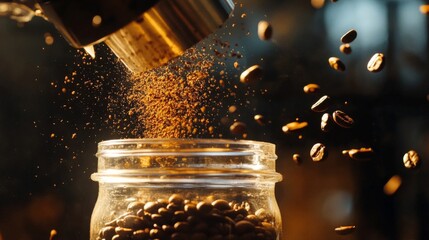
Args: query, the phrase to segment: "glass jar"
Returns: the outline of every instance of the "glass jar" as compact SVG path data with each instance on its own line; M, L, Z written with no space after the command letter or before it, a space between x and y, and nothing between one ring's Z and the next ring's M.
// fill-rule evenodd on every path
M91 179L99 182L99 195L91 217L91 240L104 239L108 240L137 239L182 239L186 240L227 239L246 239L277 240L281 239L281 218L274 192L275 183L281 180L283 176L275 171L275 145L263 142L236 140L204 139L127 139L100 142L98 146L98 172L91 175Z

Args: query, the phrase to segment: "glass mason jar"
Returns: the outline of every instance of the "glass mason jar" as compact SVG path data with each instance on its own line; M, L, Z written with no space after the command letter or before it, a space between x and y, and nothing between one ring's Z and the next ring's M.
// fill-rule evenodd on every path
M263 142L236 140L204 139L127 139L100 142L98 146L98 172L91 175L91 179L99 182L99 195L91 217L91 240L103 239L107 240L150 239L182 239L187 240L228 239L243 240L247 239L276 240L281 239L281 218L274 192L275 183L281 180L283 176L275 171L275 145Z

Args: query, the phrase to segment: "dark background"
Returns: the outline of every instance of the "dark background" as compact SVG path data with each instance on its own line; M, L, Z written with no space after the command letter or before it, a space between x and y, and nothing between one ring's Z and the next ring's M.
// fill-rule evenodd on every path
M429 163L429 110L428 17L418 11L422 1L342 0L335 3L327 1L321 9L314 6L321 1L242 0L243 7L236 9L235 20L243 27L222 29L218 34L229 41L238 43L244 56L240 61L241 69L227 68L232 72L230 81L236 81L243 98L225 104L220 113L247 123L249 132L248 139L268 141L276 144L279 157L277 167L284 179L277 187L277 197L282 214L285 239L295 240L352 239L429 239ZM50 230L57 229L61 239L87 239L89 235L89 218L97 196L97 183L90 181L90 174L96 171L96 144L102 140L122 137L108 120L112 110L112 102L120 101L119 87L126 77L126 72L103 44L97 46L97 58L93 61L82 52L71 48L49 23L39 18L23 25L2 16L0 25L0 240L48 239ZM312 112L309 107L325 93L335 100L335 108L343 110L352 116L357 124L351 129L336 129L325 134L319 128L321 114ZM234 74L253 64L260 64L264 69L264 80L250 88L267 90L266 94L244 95ZM356 161L342 155L342 149L372 147L376 154L371 161ZM352 44L353 53L347 56L338 51L341 35L352 28L357 29L358 37ZM384 53L387 60L386 66L381 73L371 73L366 70L367 61L376 52ZM257 22L263 19L271 21L274 31L273 40L266 42L260 41L256 34ZM312 162L308 152L316 142L323 142L329 150L329 159L318 163ZM414 170L405 169L401 157L412 148L418 152L422 161L420 169ZM296 119L309 122L309 127L297 133L283 134L281 126ZM387 196L383 191L383 185L394 175L401 176L402 184L396 193ZM327 58L338 55L348 67L342 74L329 68ZM357 232L346 237L336 235L333 229L341 225L357 225ZM252 121L253 114L264 114L272 123L262 128ZM302 87L309 83L318 83L321 87L320 93L309 95L304 93ZM228 113L227 105L246 103L235 113ZM294 153L300 153L304 162L298 166L291 160ZM46 32L54 38L52 46L45 43ZM219 125L220 131L227 132L228 126ZM246 12L247 18L240 18L242 12ZM237 137L226 134L225 138Z

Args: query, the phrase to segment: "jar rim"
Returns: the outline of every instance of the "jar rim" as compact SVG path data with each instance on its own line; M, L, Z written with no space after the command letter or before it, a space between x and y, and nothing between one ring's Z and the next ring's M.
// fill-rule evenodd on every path
M232 155L236 156L239 155L243 156L252 153L257 152L264 158L273 160L277 159L275 152L275 144L267 142L250 140L213 139L196 139L190 138L186 139L172 138L131 138L127 139L118 139L106 140L98 143L97 157L109 155L123 155L132 154L145 155L145 153L151 156L162 156L165 154L171 154L171 152L180 149L180 152L185 153L188 155L194 153L201 155L205 154L201 151L205 149L224 155ZM174 155L181 155L177 151ZM217 155L212 153L211 152L210 156Z
M154 179L159 182L161 178L167 181L172 180L186 182L201 181L206 178L215 179L221 178L233 181L240 179L253 179L257 178L266 181L277 181L281 180L281 175L275 172L275 161L277 157L275 153L275 145L271 143L248 140L204 139L143 139L118 139L103 141L98 144L98 172L93 174L91 178L96 181L109 182L150 182Z

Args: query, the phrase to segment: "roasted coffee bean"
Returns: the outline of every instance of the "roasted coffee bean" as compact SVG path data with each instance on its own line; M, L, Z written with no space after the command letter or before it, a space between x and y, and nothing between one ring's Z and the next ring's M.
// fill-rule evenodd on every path
M245 83L252 83L258 81L262 79L262 69L259 65L255 65L250 67L241 73L240 78L240 82Z
M341 127L346 128L351 128L354 123L354 121L350 116L343 112L339 110L337 110L331 115L333 115L333 119L335 123Z
M127 237L132 235L133 233L133 229L120 227L116 227L115 230L116 234L120 236Z
M377 53L372 56L367 65L367 67L368 71L373 72L380 72L384 67L385 63L385 59L383 54L381 53Z
M310 155L313 161L317 162L326 159L327 155L327 151L326 146L320 143L316 143L311 149L310 151Z
M343 35L340 40L341 40L341 42L346 44L349 43L350 43L356 39L357 35L357 34L356 30L352 29L350 30Z
M352 52L352 48L351 48L350 44L347 43L345 44L340 45L339 49L342 53L346 54L350 54Z
M273 32L273 31L272 27L270 23L266 21L260 21L258 24L258 35L259 39L264 40L270 40L272 36Z
M245 220L241 220L235 224L235 230L237 234L241 235L246 233L251 232L255 230L255 225L249 221Z
M245 123L241 122L234 122L230 127L230 132L235 135L241 135L246 133L247 131L247 127Z
M195 215L196 211L197 213L196 205L192 203L187 203L184 207L184 211L189 215Z
M187 216L184 211L180 210L181 211L175 211L173 217L173 221L185 221L187 217Z
M346 68L343 62L337 57L330 57L328 60L329 64L334 70L342 72L346 70Z
M169 203L172 203L178 205L182 205L184 201L183 197L181 195L177 194L173 194L173 196L172 194L168 200Z
M259 125L264 126L267 124L267 121L263 115L259 114L258 114L254 116L254 119Z
M127 210L128 212L132 211L136 213L137 213L138 210L143 209L144 209L145 204L144 202L140 202L136 201L137 202L132 202L128 205Z
M172 235L170 234L174 233L175 230L173 226L169 225L164 225L166 224L162 225L161 229L167 234Z
M227 201L222 199L219 199L212 202L213 207L217 209L223 211L232 209L231 208L231 207Z
M291 122L287 124L282 127L282 131L285 133L296 131L304 128L308 126L308 122L300 122L294 121L296 122Z
M110 239L116 234L115 229L115 227L109 226L107 227L105 227L100 230L99 236L102 238L106 239Z
M133 232L133 238L131 239L140 239L142 240L149 239L149 231L142 230L138 230Z
M197 211L202 214L208 214L213 208L213 206L209 203L202 201L203 202L199 202L196 207L197 207Z
M182 209L182 206L174 204L175 203L169 203L166 208L170 211L174 212Z
M185 221L181 221L183 222L176 222L174 225L174 229L178 232L189 232L191 228L190 227L189 223Z
M308 84L304 86L303 91L306 93L314 93L319 91L320 87L319 85L311 83L312 84Z
M149 233L150 237L150 238L155 239L163 239L167 236L166 235L164 231L160 229L154 229L156 228L152 229L151 229Z
M129 238L127 236L115 235L112 237L112 240L126 240Z
M262 208L261 208L259 209L255 212L255 215L260 219L264 221L270 221L272 220L272 216L266 209Z
M411 150L404 154L403 159L404 166L409 169L418 168L420 165L420 158L417 152L413 150Z
M325 132L328 132L330 130L331 126L331 118L329 113L324 113L321 118L321 130Z
M156 213L159 207L159 204L156 202L147 202L144 206L144 211L148 212L149 213Z
M358 160L369 160L373 157L374 153L372 149L373 148L361 148L359 149L353 149L347 150L347 154L352 158Z
M158 207L162 207L166 208L169 203L170 202L166 199L159 199L157 200L158 206Z
M301 156L298 154L293 154L292 158L294 162L298 165L300 165L302 161Z
M311 109L316 112L323 112L327 110L330 107L331 103L331 98L329 96L325 95L324 95L315 103L311 106Z
M337 234L342 235L346 235L350 234L354 232L356 228L356 226L339 226L341 227L336 227L334 230Z

